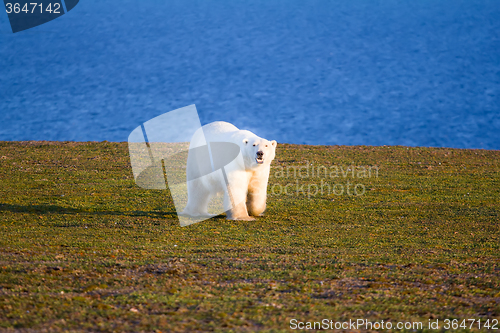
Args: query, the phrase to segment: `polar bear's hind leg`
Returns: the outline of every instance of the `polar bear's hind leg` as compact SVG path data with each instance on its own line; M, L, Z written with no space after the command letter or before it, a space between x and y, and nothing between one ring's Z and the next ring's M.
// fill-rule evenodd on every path
M200 179L196 179L188 182L188 203L180 215L186 215L195 217L200 216L207 216L211 217L216 216L213 214L208 214L208 205L211 198L211 194L209 190L205 187Z

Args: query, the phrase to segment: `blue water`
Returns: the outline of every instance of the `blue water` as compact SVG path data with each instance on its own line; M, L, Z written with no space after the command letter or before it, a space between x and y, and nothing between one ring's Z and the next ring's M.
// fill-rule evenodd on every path
M196 103L202 124L217 120L224 120L269 139L297 144L397 145L500 149L500 0L418 0L307 0L198 0L105 0L82 0L71 12L42 26L12 34L6 15L0 12L0 140L91 140L126 141L129 133L140 124L162 113Z

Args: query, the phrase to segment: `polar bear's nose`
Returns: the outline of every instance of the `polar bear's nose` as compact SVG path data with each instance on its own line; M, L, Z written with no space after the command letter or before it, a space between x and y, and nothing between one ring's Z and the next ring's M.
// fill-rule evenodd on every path
M264 154L264 152L263 151L259 151L256 153L258 158L262 158Z

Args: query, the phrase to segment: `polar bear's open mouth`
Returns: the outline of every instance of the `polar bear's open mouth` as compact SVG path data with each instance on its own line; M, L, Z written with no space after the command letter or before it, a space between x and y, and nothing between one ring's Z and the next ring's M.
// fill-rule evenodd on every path
M260 157L258 157L257 156L256 161L258 164L263 164L264 162L264 158Z

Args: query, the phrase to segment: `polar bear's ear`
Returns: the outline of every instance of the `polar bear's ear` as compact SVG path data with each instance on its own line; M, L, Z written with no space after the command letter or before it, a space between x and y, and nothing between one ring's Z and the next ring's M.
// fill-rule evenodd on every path
M244 139L243 142L243 143L248 144L249 140L248 139Z
M271 142L272 146L276 147L277 145L277 144L276 140L272 140Z

